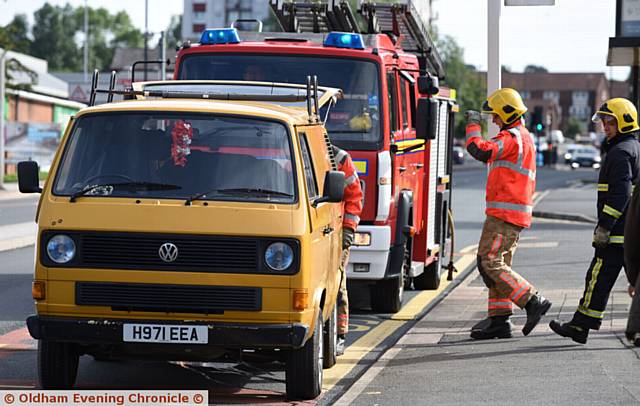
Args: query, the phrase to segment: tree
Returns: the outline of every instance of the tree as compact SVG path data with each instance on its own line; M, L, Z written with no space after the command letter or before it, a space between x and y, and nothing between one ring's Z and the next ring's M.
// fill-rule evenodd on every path
M182 15L175 15L172 16L169 24L165 31L166 41L167 48L174 48L178 46L182 43Z
M50 5L46 3L34 13L34 25L32 29L33 40L30 53L34 56L48 60L50 70L64 70L68 71L81 70L82 66L82 54L79 50L75 40L75 35L77 31L77 25L75 17L75 10L68 4L63 7Z
M541 73L548 73L548 71L545 67L536 65L527 65L524 70L525 75L526 74Z
M564 128L563 132L567 137L575 139L577 135L583 134L586 129L585 123L577 118L572 116L565 121Z
M486 97L486 85L480 73L472 66L465 63L463 48L459 46L453 38L449 36L439 37L436 27L432 27L432 33L435 39L436 45L445 65L445 84L450 87L456 89L457 99L461 112L468 110L478 110L482 104ZM456 114L455 136L459 138L464 138L465 134L466 121L463 114Z
M17 52L24 53L28 52L30 47L29 30L26 14L19 14L14 16L13 20L5 26L0 28L0 47Z

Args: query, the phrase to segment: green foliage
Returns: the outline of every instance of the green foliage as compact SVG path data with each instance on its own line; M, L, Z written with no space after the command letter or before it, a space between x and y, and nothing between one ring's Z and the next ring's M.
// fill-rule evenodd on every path
M445 84L449 87L456 89L457 95L457 101L460 106L460 113L456 115L455 134L456 138L464 138L466 124L463 113L467 110L479 110L486 97L486 84L481 75L474 67L465 63L463 50L451 36L439 36L436 29L432 26L432 33L435 39L436 44L445 66Z
M29 36L29 28L25 15L16 15L10 23L0 29L0 47L18 52L26 53L47 60L51 70L74 71L83 70L84 24L84 7L74 7L68 4L64 6L56 6L46 3L34 13L34 23ZM104 8L88 8L89 30L89 66L104 70L108 68L117 47L142 47L144 35L134 27L127 13L122 11L112 15Z
M527 65L524 70L525 75L526 74L539 73L548 73L548 71L545 67L536 65Z
M165 31L167 48L174 48L182 43L182 15L175 15L171 17L169 25Z
M563 132L567 137L575 139L576 135L584 134L586 130L586 126L584 122L573 116L570 116L565 122Z

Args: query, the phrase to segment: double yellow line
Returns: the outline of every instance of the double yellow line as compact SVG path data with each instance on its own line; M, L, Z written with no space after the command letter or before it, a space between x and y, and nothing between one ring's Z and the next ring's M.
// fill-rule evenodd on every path
M329 391L354 368L365 356L376 348L388 337L408 321L416 319L421 312L443 291L447 288L452 281L447 281L444 273L438 290L422 291L413 298L397 313L389 319L381 323L351 345L346 348L344 355L339 357L336 365L330 369L324 371L323 390ZM461 256L454 264L456 268L462 272L472 265L476 259L476 244L459 251Z

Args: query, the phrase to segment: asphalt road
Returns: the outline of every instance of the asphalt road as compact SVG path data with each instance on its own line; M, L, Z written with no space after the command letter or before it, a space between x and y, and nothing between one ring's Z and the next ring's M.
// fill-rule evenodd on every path
M200 364L145 362L98 362L88 357L83 357L80 365L78 388L139 388L156 389L181 387L187 389L211 388L212 394L209 398L217 403L236 403L283 402L284 376L281 363L276 362L259 363L247 362L229 364L219 363ZM23 326L25 318L34 311L30 293L30 286L33 263L33 246L13 251L0 252L0 336ZM481 166L465 165L455 168L453 179L454 189L453 206L456 219L456 250L477 243L484 216L483 201L486 172ZM35 348L27 337L11 337L18 345L3 349L0 343L0 389L12 387L34 387L37 381ZM597 172L589 170L574 171L543 169L538 171L538 190L542 191L583 182L594 184ZM0 225L30 221L34 218L36 199L27 199L19 201L0 201ZM369 332L384 320L388 320L390 315L375 314L366 309L353 308L348 345ZM361 363L345 377L349 383L365 370L370 361ZM409 301L418 292L407 292L405 302ZM388 339L382 343L390 346L397 337ZM369 355L367 359L375 359L377 352ZM354 297L351 302L357 304L359 299ZM569 201L567 211L571 211Z

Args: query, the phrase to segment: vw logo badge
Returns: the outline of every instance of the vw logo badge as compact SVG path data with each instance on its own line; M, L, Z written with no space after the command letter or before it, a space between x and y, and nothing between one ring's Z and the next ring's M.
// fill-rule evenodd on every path
M163 243L160 247L158 252L159 256L163 261L168 263L172 262L176 260L178 256L178 248L175 244L171 243Z

